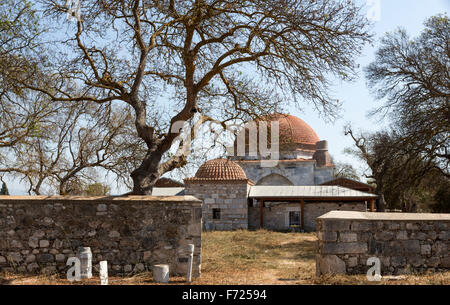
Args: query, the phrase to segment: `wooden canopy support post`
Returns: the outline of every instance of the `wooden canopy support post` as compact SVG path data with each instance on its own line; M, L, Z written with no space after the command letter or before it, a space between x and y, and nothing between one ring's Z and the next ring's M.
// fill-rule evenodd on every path
M264 217L263 216L263 212L264 200L260 200L260 229L263 229L264 225L263 224Z
M373 212L375 211L375 200L371 199L373 200L370 200L370 211Z
M304 230L304 199L301 199L301 229Z

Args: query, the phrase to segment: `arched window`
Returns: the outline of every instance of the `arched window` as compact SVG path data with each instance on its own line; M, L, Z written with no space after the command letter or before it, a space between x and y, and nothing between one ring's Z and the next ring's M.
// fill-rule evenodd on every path
M262 178L255 184L258 185L271 185L276 186L289 185L293 185L293 183L287 178L281 175L273 173Z

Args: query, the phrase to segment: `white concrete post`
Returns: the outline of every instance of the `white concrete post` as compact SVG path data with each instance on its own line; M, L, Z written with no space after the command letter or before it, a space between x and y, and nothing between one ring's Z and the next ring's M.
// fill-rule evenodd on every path
M162 264L158 265L154 265L153 268L153 275L154 281L162 283L168 283L169 281L169 265L165 264Z
M108 268L107 261L100 261L100 284L103 285L108 285Z
M187 282L191 282L192 276L193 257L194 249L194 244L188 244L188 249L189 253L188 262L187 279Z

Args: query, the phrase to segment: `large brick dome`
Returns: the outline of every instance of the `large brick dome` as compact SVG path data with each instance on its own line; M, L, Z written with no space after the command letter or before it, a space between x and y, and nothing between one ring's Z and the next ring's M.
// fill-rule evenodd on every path
M270 130L271 126L271 122L279 122L279 138L280 150L291 152L296 151L299 149L312 152L316 151L316 143L320 141L319 137L309 125L299 118L295 116L286 114L276 113L274 114L265 116L252 122L245 124L245 140L246 152L249 152L249 140L250 136L249 127L251 123L256 123L257 131L255 135L256 137L256 141L258 144L259 138L259 128L262 126L258 123L264 120L267 124L267 144L270 145L271 141L271 134ZM234 143L235 155L237 154L238 140L238 136ZM257 150L259 151L259 145L257 144Z
M263 117L263 120L268 122L268 127L270 127L269 121L270 122L276 121L279 122L280 142L281 143L312 144L316 144L320 140L318 136L315 132L309 125L299 118L295 116L291 115L276 113L277 114L270 115Z
M198 169L194 177L186 179L185 181L209 181L213 180L222 181L240 181L247 180L246 174L242 168L236 163L230 160L219 158L220 159L209 160Z

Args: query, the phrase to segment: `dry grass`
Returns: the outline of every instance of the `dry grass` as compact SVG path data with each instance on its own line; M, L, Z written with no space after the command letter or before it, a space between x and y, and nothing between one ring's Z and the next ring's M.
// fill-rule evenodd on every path
M367 282L365 275L353 276L324 276L319 278L315 278L315 254L316 238L314 233L305 234L301 233L281 233L262 230L258 231L209 232L203 233L202 274L199 279L194 280L192 284L202 284L206 285L229 284L237 285L246 284L289 284L293 285L306 284L323 284L327 285L342 284L414 284L427 285L431 284L450 285L450 272L420 275L410 275L402 277L384 277L381 282ZM46 285L71 284L65 279L56 275L22 276L3 273L0 277L0 284L36 285L34 284ZM155 284L149 272L123 278L117 277L109 277L110 284L130 285L135 284ZM99 284L98 276L91 279L72 284L80 285L87 284ZM184 277L171 277L171 284L186 284Z

